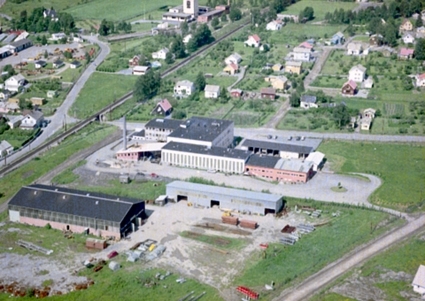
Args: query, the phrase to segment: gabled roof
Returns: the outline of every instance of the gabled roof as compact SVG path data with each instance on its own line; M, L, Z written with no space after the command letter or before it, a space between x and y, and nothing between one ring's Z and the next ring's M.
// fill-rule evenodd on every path
M362 48L362 43L354 42L352 42L347 45L347 49L352 50L361 50Z
M12 80L12 79L18 82L22 80L25 80L25 78L22 74L18 74L16 75L11 77L6 81L11 80Z
M332 36L334 37L332 38L340 38L344 37L344 34L340 32L338 32Z
M419 75L416 77L420 80L424 80L425 78L425 73L423 73Z
M423 287L425 287L425 267L424 265L420 265L418 269L416 274L412 283L412 285Z
M240 68L237 67L239 66L233 63L232 63L228 65L224 68L226 70L230 68L236 71Z
M311 53L311 48L297 47L296 46L293 50L294 53Z
M216 93L218 93L220 90L220 86L216 85L206 85L204 89L205 92Z
M260 37L256 34L249 36L249 40L251 38L257 42L257 43L261 41Z
M184 86L188 87L189 86L193 86L194 84L193 82L186 80L182 80L184 81L180 81L176 82L176 86Z
M38 120L42 118L43 117L43 113L39 111L32 111L30 112L24 117L28 116L28 115L36 120Z
M301 67L302 66L302 62L298 61L286 61L285 66Z
M10 45L15 47L19 47L23 45L30 44L32 44L32 41L30 39L24 38L26 39L21 39L21 40L10 43Z
M276 94L276 90L274 88L266 87L267 88L262 88L260 92L262 94L270 94L274 95Z
M349 72L351 73L352 72L358 70L364 73L365 71L366 73L366 68L363 66L359 64L357 65L352 67Z
M414 54L414 49L405 48L401 48L400 53L401 56L409 56Z
M163 99L156 105L158 105L162 108L164 112L166 112L172 108L172 106L168 100L167 99Z
M316 103L317 101L317 97L313 95L302 95L301 98L301 102L308 103Z
M23 207L45 211L67 214L116 222L122 222L134 204L142 203L144 201L127 198L118 198L114 196L98 193L87 192L59 187L42 185L29 185L21 188L15 196L10 200L9 205Z
M303 48L312 49L313 47L314 46L309 43L305 41L301 43L298 47Z
M2 140L0 144L0 151L5 150L13 147L12 146L9 142L6 141L6 140Z
M401 24L402 25L404 25L408 23L412 24L410 20L406 18L406 19L403 20Z
M345 82L343 86L349 85L353 90L357 89L357 85L356 82L352 81L354 80L350 80L346 82L346 84Z

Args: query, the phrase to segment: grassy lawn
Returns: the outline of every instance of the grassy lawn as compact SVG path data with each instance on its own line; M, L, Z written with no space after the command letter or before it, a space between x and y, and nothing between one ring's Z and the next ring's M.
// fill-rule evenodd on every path
M66 169L66 170L61 173L57 175L52 179L52 183L55 183L55 185L61 185L73 183L74 181L78 180L78 176L77 175L73 173L73 170L80 166L84 165L87 161L83 160L79 162Z
M330 294L321 295L317 295L310 299L310 301L356 301L356 299L349 298L345 296L340 295L336 293L328 293Z
M53 7L56 10L60 12L65 9L73 7L78 5L82 1L78 0L41 0L39 1L26 1L23 3L17 3L10 1L5 1L5 3L2 7L2 12L9 15L13 17L18 17L20 13L25 8L29 14L36 8L43 6L47 8Z
M29 131L31 130L25 130L18 128L14 129L10 129L4 132L0 135L0 141L5 140L11 144L14 148L20 148L24 142L25 142L29 139L34 135L36 131L35 130Z
M95 72L85 84L76 100L70 109L71 115L82 119L87 117L111 103L132 89L137 78L134 76L130 76Z
M325 153L332 169L337 172L347 173L352 172L358 172L372 174L379 176L382 180L382 185L370 196L370 201L375 204L407 212L422 211L425 209L425 189L423 184L425 177L425 146L412 144L366 143L368 142L346 142L324 141L319 148L319 151Z
M287 7L284 12L286 14L293 14L297 15L306 7L312 7L314 10L314 18L313 22L323 20L327 12L331 12L332 13L336 10L342 9L344 10L350 10L359 5L353 2L334 2L330 5L329 1L305 0L300 1Z
M283 120L278 124L278 129L291 130L306 130L319 132L332 131L336 131L340 132L335 123L332 119L332 114L331 109L312 109L308 110L300 109L291 109L287 114Z
M64 161L75 153L92 145L102 140L115 131L115 128L110 126L105 125L91 124L78 134L68 138L58 146L48 151L39 157L38 156L21 167L4 176L0 181L0 189L3 193L0 199L0 203L3 203L10 198L24 185L30 184L44 174Z
M93 1L70 8L66 12L70 13L76 20L93 19L105 19L113 21L120 21L130 19L139 16L147 15L162 8L165 13L167 6L174 6L182 3L178 0L169 0L162 2L129 0L116 1L106 0L108 1L100 0L95 0Z
M318 76L311 84L311 86L327 88L341 88L343 84L347 81L347 78L343 76L344 77L336 76L338 77L332 76Z
M350 208L311 201L305 204L323 209L326 217L331 222L318 228L312 233L303 235L301 239L292 246L285 246L281 244L272 244L265 252L259 251L252 256L242 274L234 280L235 285L245 285L255 290L263 290L264 284L275 281L275 291L262 293L262 300L270 300L275 297L285 288L321 269L327 264L339 258L360 244L364 243L386 231L390 227L400 225L403 221L389 216L385 213L355 208ZM371 227L371 220L375 226L384 220L390 221L386 227ZM303 200L290 200L292 207L296 204L303 205ZM331 213L338 211L342 214L338 217L332 218Z
M59 76L61 77L63 82L75 82L81 73L84 69L80 67L75 69L68 68L64 71L57 76Z
M202 234L195 232L188 231L184 231L180 233L182 237L198 241L212 246L220 249L229 250L240 249L244 247L246 243L244 240L240 239L231 238L222 236L210 235Z

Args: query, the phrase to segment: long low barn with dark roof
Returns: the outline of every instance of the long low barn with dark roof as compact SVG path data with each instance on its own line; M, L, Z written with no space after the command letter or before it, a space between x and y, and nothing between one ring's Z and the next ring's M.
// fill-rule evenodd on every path
M145 203L141 200L126 198L120 198L108 195L97 193L87 192L59 187L40 185L29 185L21 188L17 194L12 198L8 205L9 217L12 222L17 222L24 223L36 226L43 226L50 224L53 228L61 230L70 230L77 233L81 233L87 231L92 234L104 237L112 237L115 239L119 239L134 228L136 224L141 224L141 220L145 217Z
M208 170L216 170L222 172L237 173L239 174L244 172L245 164L249 157L251 152L238 149L218 147L208 147L200 145L173 142L169 142L162 148L161 155L161 161L163 164Z

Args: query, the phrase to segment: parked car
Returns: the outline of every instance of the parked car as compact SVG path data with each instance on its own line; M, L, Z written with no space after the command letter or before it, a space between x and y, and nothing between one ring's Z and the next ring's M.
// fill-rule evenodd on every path
M118 252L117 251L113 251L111 252L107 255L108 260L109 259L113 258L117 256L118 256Z
M155 173L151 173L151 177L154 178L158 178L159 176Z
M291 136L289 136L288 139L288 141L291 141L293 137Z

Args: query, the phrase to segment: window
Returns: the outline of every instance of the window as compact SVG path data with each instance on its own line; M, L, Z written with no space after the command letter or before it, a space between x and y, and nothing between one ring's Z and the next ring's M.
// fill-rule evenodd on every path
M190 9L191 7L191 1L187 1L186 4L187 9Z

